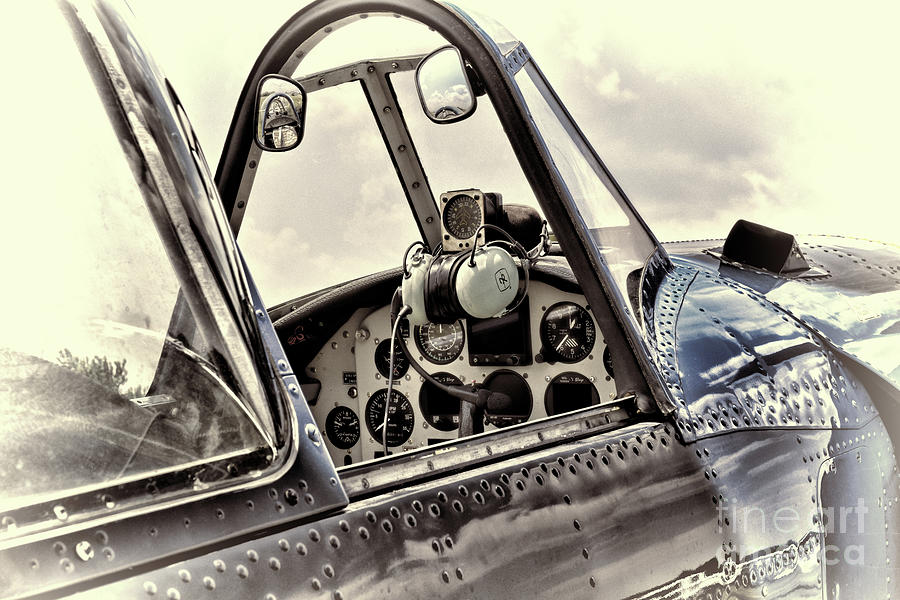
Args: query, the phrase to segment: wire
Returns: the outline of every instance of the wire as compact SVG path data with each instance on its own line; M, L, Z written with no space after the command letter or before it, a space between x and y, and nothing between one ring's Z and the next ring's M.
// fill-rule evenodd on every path
M382 438L385 456L388 456L388 446L387 437L389 413L390 404L392 397L394 377L394 368L395 350L397 343L397 336L400 324L404 316L413 310L408 305L404 305L400 310L395 321L392 331L389 360L389 370L387 394L384 407L384 417L382 427Z
M529 259L533 260L544 254L546 254L549 250L550 245L549 240L549 230L547 221L545 219L542 223L542 230L540 235L540 239L537 245L529 251L527 252Z
M417 240L408 246L404 253L403 258L402 266L404 278L408 278L411 274L407 270L407 259L410 251L417 246L421 246L423 250L427 252L428 248L422 241Z
M500 233L515 247L517 251L527 258L527 253L518 241L516 241L511 235L501 228L497 226L485 223L480 226L476 232L475 238L477 239L480 232L485 229L490 229ZM474 258L475 252L479 247L476 242L470 252L469 257L469 267L475 267Z

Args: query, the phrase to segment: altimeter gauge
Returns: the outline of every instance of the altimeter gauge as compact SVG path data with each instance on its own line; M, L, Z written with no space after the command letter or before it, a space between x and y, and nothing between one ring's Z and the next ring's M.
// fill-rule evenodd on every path
M464 328L460 320L451 324L429 323L414 328L414 335L417 347L422 354L431 362L437 364L447 364L453 361L459 356L463 349L465 340Z
M540 325L540 334L543 347L542 352L545 360L550 361L556 360L566 363L573 363L585 359L593 349L596 337L594 322L586 309L572 302L561 302L552 306L544 313Z

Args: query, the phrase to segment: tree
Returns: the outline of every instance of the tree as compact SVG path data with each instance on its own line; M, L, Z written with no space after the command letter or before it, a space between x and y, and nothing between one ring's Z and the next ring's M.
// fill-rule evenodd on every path
M126 364L126 359L119 361L110 362L106 357L95 356L90 359L73 355L67 347L59 352L58 360L62 366L87 377L96 383L118 394L120 393L120 387L125 384L128 378Z

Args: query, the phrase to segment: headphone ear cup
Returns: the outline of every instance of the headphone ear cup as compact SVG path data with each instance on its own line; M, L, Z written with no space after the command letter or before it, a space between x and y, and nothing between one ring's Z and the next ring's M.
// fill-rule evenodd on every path
M465 254L463 261L455 273L454 289L457 302L466 315L478 318L488 318L498 316L508 307L512 305L520 293L518 268L509 252L498 246L488 246L477 249L473 257L474 267L468 263L469 253Z
M411 325L423 325L427 323L425 282L428 276L433 258L431 254L423 253L414 256L407 261L405 274L401 284L401 295L404 303L412 310L406 315Z

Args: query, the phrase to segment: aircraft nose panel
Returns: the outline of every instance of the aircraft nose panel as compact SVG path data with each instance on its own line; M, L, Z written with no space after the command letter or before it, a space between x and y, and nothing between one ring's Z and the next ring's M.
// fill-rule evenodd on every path
M658 298L664 298L670 306L656 307L661 319L675 312L674 326L656 322L657 343L662 355L669 364L662 365L676 399L679 428L686 439L695 439L727 430L746 428L794 427L799 428L835 428L860 425L877 414L867 393L812 334L778 307L750 290L710 272L681 266L673 277L664 281ZM692 281L688 286L682 285L686 277Z

